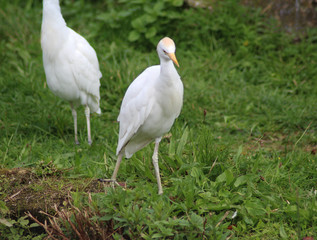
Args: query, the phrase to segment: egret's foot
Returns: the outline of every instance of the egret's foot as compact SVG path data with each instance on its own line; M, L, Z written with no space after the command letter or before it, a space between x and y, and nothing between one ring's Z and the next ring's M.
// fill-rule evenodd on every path
M158 193L160 195L164 194L163 193L163 190L159 190Z
M78 140L75 140L75 144L77 145L81 145L80 144Z
M88 144L91 146L92 145L92 141L90 140L88 140Z
M98 179L98 181L102 182L106 182L110 183L111 187L113 187L114 189L115 185L120 186L121 186L116 180L112 179Z

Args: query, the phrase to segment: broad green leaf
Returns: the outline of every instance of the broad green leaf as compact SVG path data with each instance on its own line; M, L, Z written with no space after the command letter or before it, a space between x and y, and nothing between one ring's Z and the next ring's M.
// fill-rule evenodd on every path
M190 221L193 225L201 230L203 230L203 225L204 219L200 216L193 212L190 216Z
M0 200L0 213L5 214L9 212L9 208L7 207L5 202Z
M0 224L2 224L8 227L12 227L13 225L11 222L4 218L1 218L0 220Z
M226 189L225 188L221 188L218 193L218 196L223 198L227 198L231 196L229 195L232 195L232 193Z
M139 30L143 30L145 28L146 22L145 22L143 17L139 17L135 19L131 22L132 27L135 29Z
M171 19L178 19L182 17L182 15L180 13L176 12L169 12L168 14L168 18ZM161 15L163 15L162 13Z
M266 211L260 201L248 201L247 203L246 201L245 207L249 214L253 216L260 216L265 214L266 212Z
M174 6L179 7L183 5L184 1L185 0L173 0L172 3Z
M136 31L134 30L130 32L128 38L128 40L132 42L138 40L140 38L140 34Z
M215 211L219 211L223 210L230 209L230 206L226 204L220 204L222 203L216 204L210 204L210 203L207 205L208 209Z
M294 212L292 213L297 212L297 206L295 205L287 205L286 209L285 207L285 212Z
M244 214L243 219L247 224L252 225L254 224L253 220L247 216L245 215Z
M170 138L169 149L169 155L175 155L176 148L175 144L176 146L174 139L172 138Z
M240 176L236 179L236 180L234 184L235 187L239 187L240 185L244 185L247 181L248 180L248 176L244 175Z
M202 192L204 193L200 193L199 196L205 199L208 199L212 197L212 196L211 192Z
M163 10L164 6L164 2L162 1L157 1L153 8L154 12L156 12L158 14Z
M143 9L144 11L145 12L149 14L153 14L152 15L154 14L153 8L151 6L145 5Z
M152 235L152 238L160 238L165 237L160 233L156 233Z
M226 180L226 174L224 171L223 173L219 175L216 179L216 182L225 182Z
M37 223L33 223L29 225L30 228L37 227L41 226Z
M156 35L157 32L155 27L151 27L146 33L145 36L147 39L151 38Z
M234 179L232 172L228 169L226 170L216 178L216 182L226 182L226 185L230 185L231 183Z
M236 161L237 163L237 161L239 158L243 150L243 146L241 145L240 145L236 154L233 159L235 163Z
M228 168L225 172L226 174L226 184L229 185L233 182L234 178L233 174L232 173Z
M186 127L183 132L182 136L178 145L176 154L179 156L181 156L182 152L187 141L188 135L189 134L188 127Z
M112 219L114 217L110 215L104 215L106 216L103 216L97 220L101 221L108 221Z
M191 176L195 178L199 178L201 175L201 173L198 168L194 167L193 167L190 174L191 174Z
M279 231L280 236L284 239L289 239L288 236L285 231L283 224L281 223Z
M28 225L29 224L29 220L27 219L24 218L26 217L22 217L17 221L21 224L20 225L24 227Z
M172 221L175 221L176 224L175 225L177 224L179 226L188 227L189 225L189 224L188 220L182 219L177 219Z
M165 237L168 236L173 236L174 234L173 235L173 231L168 225L166 226L165 226L161 229L162 233Z
M152 23L156 21L157 19L157 17L152 15L146 14L145 13L142 17L142 18L146 24Z
M132 16L133 11L129 9L130 10L122 11L118 12L118 17L122 18L126 18L130 16L131 14Z

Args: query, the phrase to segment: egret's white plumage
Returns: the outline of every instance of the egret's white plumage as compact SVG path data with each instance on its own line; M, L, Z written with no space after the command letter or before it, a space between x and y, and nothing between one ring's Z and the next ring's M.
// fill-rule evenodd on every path
M87 121L88 143L91 144L90 125L90 112L101 113L99 105L100 94L99 91L101 74L97 57L96 52L84 38L71 29L67 27L66 23L62 16L59 4L59 0L43 0L43 13L41 33L41 43L43 54L43 63L48 86L53 93L61 98L70 102L74 119L75 138L75 142L78 143L77 132L77 114L75 108L80 104L85 106L85 112Z
M157 52L160 59L160 65L152 66L148 68L133 81L127 90L123 99L118 119L120 124L117 151L118 158L114 172L110 181L115 181L116 177L122 157L130 158L134 153L144 147L155 139L155 144L154 153L152 158L158 185L159 195L163 192L159 173L158 160L158 149L162 136L170 130L175 120L179 115L182 107L183 99L183 84L174 66L173 61L178 67L178 63L175 56L175 45L172 39L165 37L157 44Z

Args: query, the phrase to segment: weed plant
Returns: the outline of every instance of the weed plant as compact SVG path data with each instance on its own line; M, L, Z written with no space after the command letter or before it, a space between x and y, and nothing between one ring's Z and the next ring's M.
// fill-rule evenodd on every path
M0 168L35 168L39 162L52 163L59 169L72 169L64 173L64 177L75 178L109 178L114 168L118 128L116 120L124 93L131 81L147 67L158 63L155 47L158 40L166 35L174 39L177 47L176 54L180 64L179 72L185 87L184 104L181 114L168 135L162 140L159 156L164 195L158 196L151 160L153 144L135 154L131 159L122 162L118 177L118 181L125 181L128 188L105 189L107 193L92 193L92 202L84 202L74 194L74 204L78 207L88 206L96 211L93 221L112 222L115 230L111 237L115 239L153 239L301 239L306 236L317 236L317 164L316 159L317 131L317 85L316 81L317 37L316 29L307 29L304 34L285 34L274 20L262 15L260 9L250 9L233 0L217 1L212 10L191 8L184 1L174 0L146 1L111 0L107 1L61 0L61 9L68 25L86 38L96 50L103 76L101 80L101 116L93 115L91 120L93 141L92 147L86 143L85 120L82 107L78 114L79 138L81 144L77 147L73 142L73 121L69 105L52 94L45 83L40 44L41 13L42 2L34 0L0 1ZM0 225L1 232L8 228L2 221ZM0 208L5 210L5 204L0 197Z

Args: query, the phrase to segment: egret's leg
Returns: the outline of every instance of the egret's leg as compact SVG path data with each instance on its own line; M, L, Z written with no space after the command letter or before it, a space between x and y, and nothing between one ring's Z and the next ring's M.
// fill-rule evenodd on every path
M118 156L115 168L111 178L111 179L114 183L116 180L117 175L121 162L123 157L123 153L121 151Z
M158 154L159 144L161 140L161 138L157 138L155 141L155 145L154 152L152 157L155 173L157 181L158 187L158 194L162 194L163 192L159 170L158 159Z
M90 110L88 106L86 106L85 111L86 118L87 124L88 141L88 144L91 145L92 143L91 137L90 122Z
M104 182L110 182L112 187L114 187L115 184L119 186L121 186L117 183L116 178L120 165L121 162L123 157L123 153L121 151L118 156L115 168L113 173L111 179L99 179L99 181Z
M78 145L79 144L77 132L77 113L74 107L73 108L73 104L71 104L72 114L74 121L74 129L75 139L75 143Z

